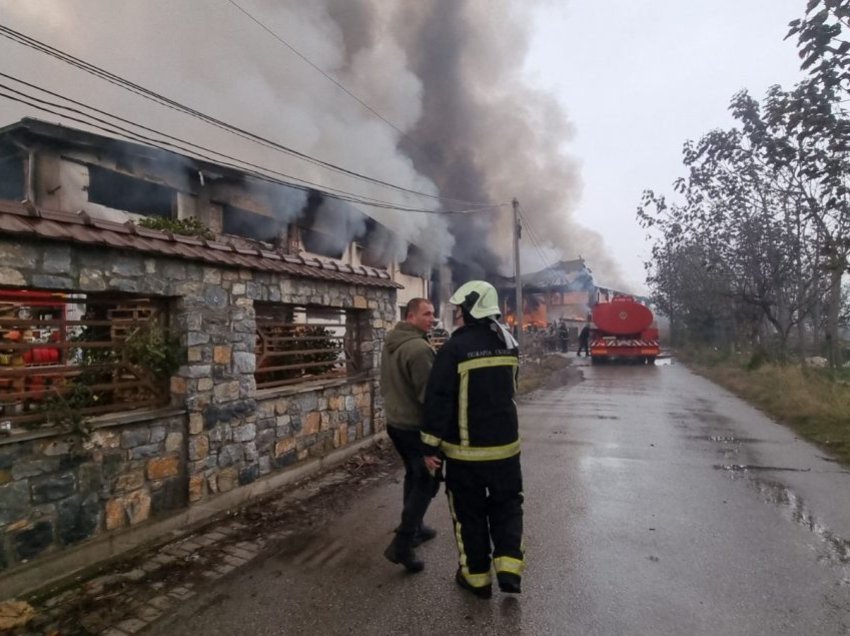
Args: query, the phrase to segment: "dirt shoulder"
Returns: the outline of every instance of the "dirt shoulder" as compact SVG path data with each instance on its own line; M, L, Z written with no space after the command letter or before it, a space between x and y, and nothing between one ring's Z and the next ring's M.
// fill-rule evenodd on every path
M684 361L692 370L726 388L792 429L802 437L818 445L846 466L850 466L850 381L831 377L825 371L791 365L764 364L753 370L729 361L716 362L689 356Z
M551 390L575 384L581 381L583 377L581 370L572 365L572 360L565 356L558 354L551 354L538 358L523 359L520 368L518 390L520 396L526 397L535 391L540 389Z

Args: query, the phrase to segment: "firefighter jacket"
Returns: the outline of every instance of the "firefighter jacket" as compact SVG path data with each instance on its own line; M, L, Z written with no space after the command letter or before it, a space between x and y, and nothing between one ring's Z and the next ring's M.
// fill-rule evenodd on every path
M494 324L488 321L464 326L457 330L437 354L426 391L424 418L421 436L426 456L441 453L452 460L479 462L505 459L520 454L517 411L514 398L518 368L518 352L517 348L507 349L496 333Z

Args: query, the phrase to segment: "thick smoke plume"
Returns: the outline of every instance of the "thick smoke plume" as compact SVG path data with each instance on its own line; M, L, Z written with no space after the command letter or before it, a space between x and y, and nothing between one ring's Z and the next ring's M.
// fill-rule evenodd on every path
M534 4L526 0L421 0L389 3L382 0L239 0L246 9L389 120L404 134L378 119L227 2L154 0L124 5L119 13L109 0L34 0L24 3L0 0L4 23L205 112L320 158L416 191L470 201L521 202L523 212L556 257L574 258L581 254L606 283L619 279L615 264L604 251L600 237L570 220L581 189L577 165L560 151L573 130L555 98L525 85L521 74ZM39 54L2 41L0 57L16 60L15 72L25 78L142 123L305 180L403 206L440 208L440 202L417 195L407 195L325 170L154 105ZM375 243L367 247L375 255L406 258L409 242L417 247L414 261L438 264L451 257L456 279L510 273L510 208L451 217L360 207L362 211L389 227L386 246ZM0 124L28 115L56 121L56 117L0 102ZM330 207L320 212L326 226L339 211ZM362 227L348 227L346 234L358 234ZM286 214L298 214L288 201Z

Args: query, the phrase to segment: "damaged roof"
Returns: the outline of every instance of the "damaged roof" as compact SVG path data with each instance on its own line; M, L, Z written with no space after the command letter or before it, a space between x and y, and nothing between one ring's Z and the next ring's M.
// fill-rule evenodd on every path
M521 275L523 288L529 291L536 289L567 288L575 291L588 290L594 287L592 273L587 267L583 258L571 260L562 260L538 271ZM506 279L504 288L514 288L514 277Z
M187 166L194 163L194 168L216 176L223 176L233 179L241 179L252 176L249 171L232 168L200 158L140 142L132 142L98 133L49 122L34 118L26 117L0 128L0 138L9 137L24 142L49 143L55 145L86 149L101 153L105 151L122 155L135 156L153 160L168 158L174 161L186 162Z
M120 223L94 218L82 212L75 214L44 209L28 203L0 201L0 236L12 236L52 241L66 242L126 250L205 263L211 265L251 269L306 278L385 288L401 288L385 270L362 266L353 266L313 257L296 256L257 248L238 247L230 244L140 227L131 222Z

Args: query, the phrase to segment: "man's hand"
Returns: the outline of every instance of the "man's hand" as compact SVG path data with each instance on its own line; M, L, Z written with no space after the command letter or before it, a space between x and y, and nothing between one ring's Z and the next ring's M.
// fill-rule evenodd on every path
M441 467L442 461L438 456L424 456L424 462L429 472L433 474Z

